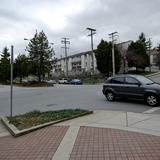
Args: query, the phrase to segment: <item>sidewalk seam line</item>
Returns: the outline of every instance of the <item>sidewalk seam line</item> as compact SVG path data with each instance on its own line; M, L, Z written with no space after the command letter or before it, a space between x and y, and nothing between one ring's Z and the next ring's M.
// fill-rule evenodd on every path
M147 120L152 119L152 117L148 118L147 118L143 120L138 121L134 123L128 125L128 126L132 126L139 123Z

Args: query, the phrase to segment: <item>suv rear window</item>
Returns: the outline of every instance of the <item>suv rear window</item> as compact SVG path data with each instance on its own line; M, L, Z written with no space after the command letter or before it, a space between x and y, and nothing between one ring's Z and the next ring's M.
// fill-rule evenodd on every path
M135 79L131 77L126 77L126 83L129 84L134 84L132 85L137 84L140 83Z
M124 82L124 77L115 77L117 78L112 78L110 81L110 83L119 84L123 84Z

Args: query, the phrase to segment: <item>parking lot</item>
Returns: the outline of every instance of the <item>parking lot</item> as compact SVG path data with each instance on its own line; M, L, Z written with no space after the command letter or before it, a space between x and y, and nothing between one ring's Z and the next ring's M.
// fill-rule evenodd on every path
M103 110L129 111L134 112L141 113L149 109L151 109L151 107L147 106L143 101L123 100L124 99L118 100L114 102L108 102L102 93L102 84L98 85L61 85L57 84L53 87L32 88L18 87L14 87L13 100L13 114L20 114L26 112L28 112L34 110L39 110L43 111L50 110L54 110L72 108L90 109ZM9 104L10 94L9 86L0 86L0 115L9 115L10 108Z

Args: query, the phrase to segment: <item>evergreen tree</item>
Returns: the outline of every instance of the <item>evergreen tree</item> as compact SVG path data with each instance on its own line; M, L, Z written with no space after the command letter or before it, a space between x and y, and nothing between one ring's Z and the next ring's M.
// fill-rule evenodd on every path
M142 32L139 36L138 42L143 46L146 51L147 49L147 44L145 36L146 35Z
M146 39L144 33L140 33L142 34L140 35L138 40L136 42L132 42L129 47L127 53L126 58L127 56L128 66L131 67L136 67L137 72L138 70L139 69L143 69L144 71L145 67L149 66L149 55L147 53L147 44Z
M2 52L1 56L0 65L0 81L4 83L7 83L8 80L9 82L10 78L10 56L9 49L6 47L5 47Z
M101 40L100 44L97 46L97 50L95 51L95 55L97 62L97 68L99 71L107 76L109 76L112 71L112 43L110 42L106 42L108 41ZM120 70L121 62L121 55L116 46L115 44L115 69L116 73Z
M53 47L52 49L50 45L49 47L49 43L47 37L43 31L42 31L39 33L36 32L34 36L30 41L27 49L29 53L29 58L32 63L31 64L31 73L39 77L39 81L40 83L43 77L44 80L45 74L51 71L53 62Z
M29 68L30 64L29 65L28 57L24 54L19 55L21 54L19 54L15 60L14 69L14 76L17 77L17 76L20 77L20 81L21 83L22 79L24 76L28 76L29 72Z

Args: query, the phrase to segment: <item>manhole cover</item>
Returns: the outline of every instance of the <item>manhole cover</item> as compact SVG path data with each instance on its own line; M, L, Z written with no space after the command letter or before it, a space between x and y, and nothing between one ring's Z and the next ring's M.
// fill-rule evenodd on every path
M57 105L58 104L48 104L45 106L50 107Z

